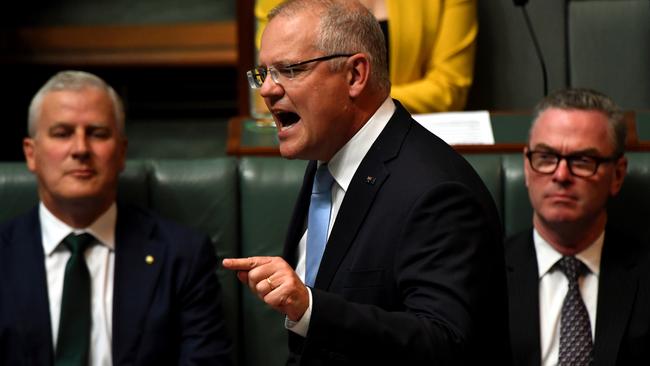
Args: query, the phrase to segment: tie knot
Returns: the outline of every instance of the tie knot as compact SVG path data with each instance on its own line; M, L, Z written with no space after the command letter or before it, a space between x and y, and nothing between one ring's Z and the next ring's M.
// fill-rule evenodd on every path
M77 235L71 232L63 241L64 245L74 254L83 253L88 246L93 242L94 238L91 234L87 233Z
M334 179L328 169L327 164L321 164L317 170L316 173L313 186L312 193L322 193L327 191L331 189Z
M573 256L564 256L556 264L559 269L563 272L570 282L576 282L579 277L588 271L586 265L578 259Z

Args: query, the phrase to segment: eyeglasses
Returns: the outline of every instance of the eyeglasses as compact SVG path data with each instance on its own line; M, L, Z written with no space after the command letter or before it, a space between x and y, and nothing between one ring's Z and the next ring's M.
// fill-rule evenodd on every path
M298 67L311 63L330 60L331 59L342 57L349 57L354 54L332 54L284 66L272 66L266 67L260 66L246 72L250 88L254 89L261 88L268 74L270 74L272 80L277 84L281 84L281 79L290 80L292 79L303 70Z
M532 169L536 172L543 174L553 174L557 169L561 160L566 160L569 171L572 175L579 177L589 177L595 175L600 164L612 162L616 161L621 156L602 157L576 154L574 155L562 155L557 153L544 151L528 151L525 155L529 161Z

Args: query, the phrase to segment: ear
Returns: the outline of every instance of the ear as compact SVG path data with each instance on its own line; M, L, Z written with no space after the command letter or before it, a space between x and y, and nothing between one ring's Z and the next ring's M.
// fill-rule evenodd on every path
M524 147L523 152L523 162L524 170L525 186L527 187L529 186L528 181L529 181L530 167L529 162L526 156L526 155L528 151L528 147Z
M622 187L627 170L628 163L627 158L624 156L620 158L615 162L614 171L614 176L611 183L610 190L610 196L616 196Z
M349 88L349 95L352 99L358 97L368 85L370 77L371 65L367 55L362 53L358 53L350 56L346 62L346 66L350 69L347 75Z
M36 165L34 155L34 139L30 137L27 137L23 139L23 150L25 157L27 166L30 171L33 172L36 170Z

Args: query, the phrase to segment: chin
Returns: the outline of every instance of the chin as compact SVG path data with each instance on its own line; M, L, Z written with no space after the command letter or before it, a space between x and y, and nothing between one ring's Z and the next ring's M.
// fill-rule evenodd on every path
M544 216L544 221L554 224L570 224L578 222L581 219L579 214L574 212L553 212L555 213L548 214Z
M93 201L99 198L100 194L97 192L70 192L59 195L59 200L71 202L78 202L82 203L84 202Z
M280 154L282 158L286 159L293 160L297 158L295 154L294 154L290 151L285 150L281 148L280 149Z
M65 188L67 189L60 190L58 196L64 199L73 200L82 200L95 199L107 196L108 192L114 191L117 189L111 185L106 185L96 184L91 184L91 182L86 182L89 184L80 184L72 185Z
M302 150L294 146L289 145L288 143L280 143L279 149L280 153L281 156L286 159L302 159Z

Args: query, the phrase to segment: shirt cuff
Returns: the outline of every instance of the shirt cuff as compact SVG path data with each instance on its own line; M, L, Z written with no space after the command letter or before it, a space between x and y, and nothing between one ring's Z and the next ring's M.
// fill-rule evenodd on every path
M297 321L293 321L286 317L285 318L285 328L303 337L306 337L309 326L312 310L312 295L311 290L308 286L307 288L309 296L309 302L308 307L302 317Z

